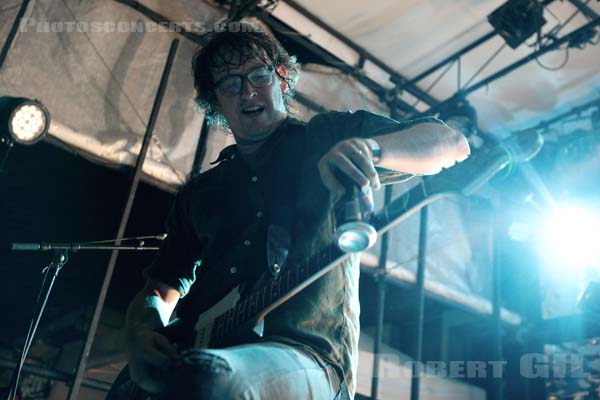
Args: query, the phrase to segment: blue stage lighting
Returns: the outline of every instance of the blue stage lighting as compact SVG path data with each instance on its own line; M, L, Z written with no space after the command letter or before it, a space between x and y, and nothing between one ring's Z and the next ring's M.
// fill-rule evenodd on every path
M558 263L564 266L583 268L600 266L600 243L598 233L600 229L600 213L596 210L575 206L556 208L554 212L548 217L542 227L541 238L541 249L543 258L549 261Z

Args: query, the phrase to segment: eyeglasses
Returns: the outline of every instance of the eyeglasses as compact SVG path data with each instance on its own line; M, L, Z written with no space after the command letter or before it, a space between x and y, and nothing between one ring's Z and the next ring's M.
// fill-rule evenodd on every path
M273 66L262 66L253 69L242 75L228 75L216 82L215 85L216 89L224 96L233 96L239 94L242 89L244 79L247 79L253 87L260 88L270 86L273 81L273 74L274 70Z

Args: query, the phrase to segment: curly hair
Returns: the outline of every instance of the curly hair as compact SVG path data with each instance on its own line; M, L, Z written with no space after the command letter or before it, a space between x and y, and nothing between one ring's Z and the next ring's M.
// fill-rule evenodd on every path
M216 98L214 82L211 73L212 69L226 69L239 67L249 60L257 57L267 65L272 65L276 68L282 65L286 67L288 72L287 77L283 77L277 72L279 78L285 80L289 86L289 90L283 93L285 105L287 109L295 93L294 89L299 77L300 68L295 56L290 56L277 40L261 30L255 25L243 22L229 24L220 30L207 33L202 37L205 44L197 49L192 60L192 70L196 95L195 100L198 105L205 110L205 117L209 124L229 130L225 117L214 109Z

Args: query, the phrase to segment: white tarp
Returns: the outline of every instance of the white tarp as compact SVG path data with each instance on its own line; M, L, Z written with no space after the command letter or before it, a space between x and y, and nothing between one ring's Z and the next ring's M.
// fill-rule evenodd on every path
M386 0L371 1L357 0L295 0L298 4L371 53L409 80L493 30L486 16L503 4L505 0L456 0L452 1ZM531 126L538 120L546 119L600 96L600 46L588 44L582 49L572 48L567 51L564 45L558 50L546 54L518 69L471 94L468 98L478 111L480 128L500 136ZM514 50L507 46L499 35L463 56L460 65L455 64L441 80L431 88L430 94L438 100L445 100L458 91L457 82L464 88L494 73L533 52L535 36ZM291 26L310 35L311 39L352 65L358 65L358 55L330 35L318 31L283 0L273 13L287 20ZM543 28L545 34L562 23L567 23L555 36L562 37L590 21L569 1L552 1L543 13L547 22ZM393 87L388 75L368 61L362 70L383 86ZM442 68L417 84L425 91L444 72ZM405 91L400 97L421 111L428 108ZM600 15L600 1L582 1L596 13ZM468 84L469 80L501 48L500 53ZM568 57L564 66L556 70L544 69L540 64L552 69L559 67L564 61Z
M52 120L50 135L73 150L108 165L133 165L138 155L171 42L176 38L181 39L144 168L146 178L166 189L175 190L189 178L203 121L203 114L195 105L190 61L197 44L176 33L166 31L136 10L117 2L103 0L58 2L39 0L31 3L0 75L0 94L40 98L50 111ZM306 66L297 91L326 108L349 109L365 108L387 114L386 106L352 78L321 66ZM153 1L144 2L150 9L197 33L205 32L224 16L224 12L201 2L190 3L182 0L168 3ZM211 132L201 170L206 169L224 145L231 143L231 137L219 132ZM0 12L0 40L5 39L21 2L15 1ZM308 118L311 112L299 104L294 107L294 115L302 119Z
M38 98L46 104L52 115L51 136L79 152L111 165L133 165L140 147L171 41L180 37L181 42L157 123L145 168L146 177L165 188L173 191L189 177L203 118L194 105L190 60L196 44L178 34L164 31L141 13L119 2L103 0L53 2L49 0L38 0L31 3L0 75L0 93ZM466 0L436 3L379 1L375 3L361 1L327 2L303 0L300 4L409 78L491 30L485 17L503 2ZM585 49L569 49L569 61L559 71L549 71L532 62L468 97L479 112L480 126L501 136L510 130L531 124L537 119L548 118L570 106L600 95L600 46L587 45ZM353 78L334 69L306 64L297 91L322 107L342 110L363 108L387 115L387 106ZM141 4L197 33L202 33L225 16L225 12L203 2L182 0L167 3L147 0ZM282 0L272 13L348 63L358 62L357 54L322 32L317 32ZM499 36L464 56L461 62L461 80L463 87L469 78L504 42ZM533 48L523 45L515 50L504 48L473 82L531 52ZM571 3L554 1L547 7L545 32L565 20L576 10ZM457 65L431 89L431 95L442 101L456 91ZM0 11L0 41L4 41L21 2L8 0ZM213 155L230 140L219 134L216 142L209 140L202 166L206 168ZM364 66L365 73L386 87L391 87L388 76L368 61ZM543 56L539 61L548 66L558 66L567 52L562 50ZM559 34L565 34L584 24L588 20L579 12ZM298 104L296 116L305 119L312 113ZM424 91L440 72L418 83ZM600 14L600 2L589 2L588 6ZM404 91L402 98L415 105L415 99ZM146 23L146 31L140 30L136 23Z

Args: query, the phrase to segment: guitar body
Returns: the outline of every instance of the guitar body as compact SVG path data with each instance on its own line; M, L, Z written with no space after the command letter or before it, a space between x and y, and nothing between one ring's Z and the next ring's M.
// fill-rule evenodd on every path
M184 349L192 347L201 349L211 347L211 341L214 336L214 330L213 330L215 319L233 309L240 299L239 291L237 287L217 303L199 316L195 325L193 325L180 319L176 319L170 322L168 326L159 330L159 332L165 335L171 342L176 344L179 348ZM125 367L119 374L113 383L105 400L152 400L157 398L155 396L146 392L137 386L131 379L129 372L129 367ZM254 329L249 324L241 325L236 335L231 335L227 340L222 342L223 345L230 344L241 343L244 339L248 340L251 336L262 336L262 331L259 329Z
M113 383L110 390L107 395L106 400L151 400L155 398L152 395L144 391L133 382L129 374L129 368L125 367L119 374Z
M127 365L119 374L113 383L110 390L107 395L106 400L152 400L156 398L138 387L131 379ZM193 343L194 339L191 334L192 330L190 329L189 324L177 319L172 321L169 325L159 330L160 333L163 334L173 343L187 347L186 343Z
M252 291L241 300L238 288L234 289L216 304L199 316L195 324L181 319L175 319L159 331L180 349L197 348L220 348L248 342L263 335L264 319L268 313L349 257L331 246L323 252L312 257L304 264L289 267L281 274ZM157 400L157 397L142 390L131 380L127 366L117 377L105 400Z

